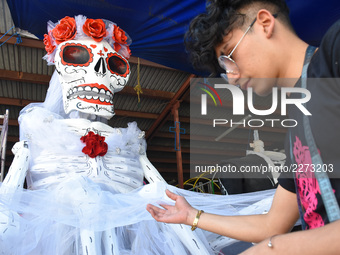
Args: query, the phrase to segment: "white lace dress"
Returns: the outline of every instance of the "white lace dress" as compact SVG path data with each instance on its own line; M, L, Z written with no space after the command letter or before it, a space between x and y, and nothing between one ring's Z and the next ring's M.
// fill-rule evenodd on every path
M195 207L213 213L232 215L255 213L261 213L270 207L273 191L266 191L249 194L225 196L197 193L179 189L161 182L143 185L143 173L138 157L145 152L146 144L136 123L130 123L127 128L112 128L104 124L83 119L72 120L66 119L43 108L33 107L20 117L21 133L21 140L27 140L30 152L30 162L27 177L28 189L19 190L11 194L1 194L0 199L0 209L3 214L8 214L15 225L19 226L19 231L15 232L3 239L0 233L0 246L1 254L32 254L36 255L65 254L86 254L82 247L80 233L84 230L95 231L97 240L103 240L104 233L111 230L116 236L114 250L120 254L189 254L187 248L169 225L156 222L145 209L147 204L163 202L172 203L165 195L165 188L182 195ZM108 148L106 155L92 158L82 152L85 145L79 139L91 130L105 137ZM234 241L227 238L222 238L208 232L197 229L194 234L201 239L210 254L214 254L225 245ZM97 254L114 254L102 242Z

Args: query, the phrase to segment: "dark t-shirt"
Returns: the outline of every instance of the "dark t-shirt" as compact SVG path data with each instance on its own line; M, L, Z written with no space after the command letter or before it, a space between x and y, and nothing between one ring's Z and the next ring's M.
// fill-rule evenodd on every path
M311 60L307 74L308 79L307 84L307 88L311 94L311 98L306 106L308 111L313 115L309 117L311 128L315 141L317 147L323 161L324 165L320 166L314 166L315 169L321 168L328 171L330 178L332 187L339 202L340 200L340 158L340 68L339 64L340 60L340 19L328 30L321 43L319 48L315 53ZM320 190L312 169L312 163L309 149L306 142L304 130L302 123L303 114L295 105L289 105L288 110L289 118L294 119L299 123L296 127L290 128L286 140L286 152L287 156L286 169L290 169L290 172L282 173L279 179L279 184L284 188L295 193L297 187L299 194L307 229L319 227L329 222L320 193ZM300 98L301 94L292 93L290 98ZM295 87L301 87L300 81L298 81ZM295 186L293 177L297 178Z

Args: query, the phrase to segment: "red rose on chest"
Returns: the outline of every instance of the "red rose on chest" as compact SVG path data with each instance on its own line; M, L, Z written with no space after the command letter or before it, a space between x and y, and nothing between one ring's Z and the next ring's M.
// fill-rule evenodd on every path
M87 145L82 149L82 152L88 155L89 157L94 158L98 156L103 156L107 153L108 147L107 143L103 140L105 140L105 137L99 135L94 133L95 132L90 131L87 135L81 137L80 140Z

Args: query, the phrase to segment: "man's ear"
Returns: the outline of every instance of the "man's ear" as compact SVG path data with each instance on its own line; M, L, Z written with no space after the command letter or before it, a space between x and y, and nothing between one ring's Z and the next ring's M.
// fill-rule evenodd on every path
M257 24L261 26L263 31L266 35L267 38L270 38L273 34L275 23L275 19L272 14L268 10L264 9L262 9L258 11L257 18Z

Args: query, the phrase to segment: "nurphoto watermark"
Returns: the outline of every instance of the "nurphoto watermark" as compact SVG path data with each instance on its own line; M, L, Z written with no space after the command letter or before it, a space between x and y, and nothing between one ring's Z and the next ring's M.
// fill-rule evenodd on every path
M190 171L191 177L225 178L276 178L282 173L291 173L292 177L298 172L322 170L332 174L337 162L331 162L319 167L309 163L309 167L298 163L287 165L287 154L285 150L286 136L289 129L298 128L303 124L302 116L313 117L313 111L307 107L312 99L316 100L310 89L293 86L296 81L292 79L275 80L271 79L255 79L243 81L239 81L241 86L230 85L223 78L196 78L191 80L190 107ZM318 85L324 80L317 80ZM327 80L327 86L329 86L329 80Z

